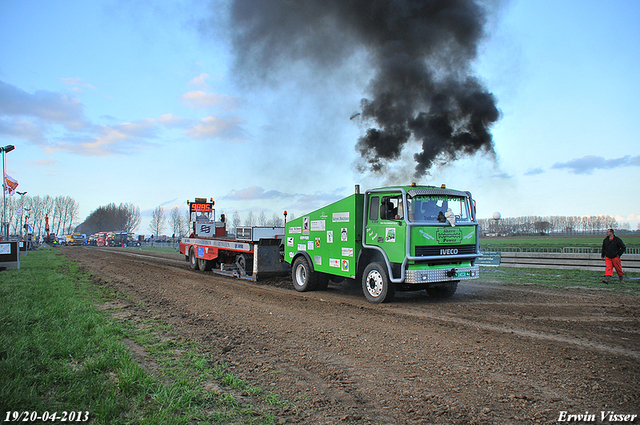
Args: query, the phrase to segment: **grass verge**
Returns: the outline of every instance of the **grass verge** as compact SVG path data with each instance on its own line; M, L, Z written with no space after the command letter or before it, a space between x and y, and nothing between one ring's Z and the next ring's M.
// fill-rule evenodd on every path
M21 269L0 272L0 398L2 421L6 412L60 412L87 412L92 424L187 424L198 423L225 424L229 423L266 424L278 423L270 406L278 408L285 406L278 396L249 385L228 372L225 365L214 365L199 345L193 341L163 336L172 330L158 321L146 321L143 326L124 319L116 320L108 312L95 307L114 300L114 295L90 283L89 276L79 270L76 264L67 261L53 248L27 254L21 261ZM136 361L131 350L133 343L152 358L153 371Z

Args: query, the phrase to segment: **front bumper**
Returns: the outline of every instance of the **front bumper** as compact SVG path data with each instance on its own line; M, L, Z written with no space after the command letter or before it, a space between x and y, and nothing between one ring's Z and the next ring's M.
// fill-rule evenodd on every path
M405 274L405 283L413 284L428 283L445 282L474 279L479 278L479 266L472 266L470 267L455 267L447 269L415 270L407 270Z

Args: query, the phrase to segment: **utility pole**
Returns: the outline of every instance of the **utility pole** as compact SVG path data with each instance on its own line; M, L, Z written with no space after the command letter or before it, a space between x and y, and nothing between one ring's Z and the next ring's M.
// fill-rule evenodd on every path
M9 224L6 219L6 192L7 188L6 183L6 178L5 165L6 161L5 154L15 149L15 145L6 145L8 146L1 147L0 150L2 153L3 177L2 179L3 195L3 206L2 225L3 229L2 229L4 240L9 240Z

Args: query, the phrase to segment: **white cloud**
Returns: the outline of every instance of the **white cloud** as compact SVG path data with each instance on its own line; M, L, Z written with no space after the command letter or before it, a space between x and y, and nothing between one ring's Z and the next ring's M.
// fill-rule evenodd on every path
M72 86L74 86L70 89L75 92L81 92L83 91L79 88L82 87L91 89L95 89L95 87L89 83L85 83L81 78L61 78L61 81L67 85Z
M526 176L530 176L542 174L544 173L544 170L540 167L536 167L538 168L528 170L528 171L523 174Z
M265 189L258 186L254 185L248 188L239 190L233 190L223 197L223 199L234 200L250 200L267 199L282 198L291 197L292 195L288 194L278 191L273 190L269 191L265 191Z
M511 179L514 177L506 173L501 173L499 174L495 174L491 176L494 178L505 180Z
M185 131L188 136L195 139L218 139L227 142L233 143L246 141L247 137L243 128L244 121L238 117L232 117L228 119L223 119L211 116L209 116L202 119L195 125Z
M39 90L32 94L0 81L0 135L27 140L40 147L46 152L65 151L84 156L103 156L132 153L144 146L152 146L156 144L151 141L160 137L162 128L184 127L190 124L193 120L186 120L169 113L156 118L147 118L132 122L126 122L109 125L95 125L86 119L83 112L84 106L79 99L60 93ZM218 124L220 137L225 136L229 139L237 138L242 132L234 128L233 120L224 125ZM63 79L64 83L72 84L81 83L80 79ZM200 130L205 133L206 127Z
M185 93L180 97L183 104L192 108L206 108L215 106L228 111L236 110L240 104L240 100L231 96L197 90Z
M20 119L6 118L0 117L0 135L10 137L14 137L26 140L40 146L46 146L47 143L42 126L30 121Z
M55 160L54 159L50 157L48 158L47 158L35 161L27 161L28 164L40 167L51 167L59 163Z
M24 91L14 86L0 81L0 117L5 116L11 117L15 119L19 119L23 117L30 117L47 122L51 122L63 125L70 130L77 130L90 126L84 115L84 107L79 99L61 93L39 90L31 94Z
M205 88L209 87L205 80L209 77L209 74L205 73L201 73L200 75L196 77L189 81L189 85L197 86Z
M600 156L589 155L581 158L576 158L566 162L554 164L551 168L556 169L569 169L569 171L575 174L590 174L599 169L613 169L626 166L640 166L640 156L630 157L628 154L620 158L606 159Z
M167 127L178 127L184 125L187 120L186 120L182 118L173 116L173 114L169 113L168 114L164 114L158 117L157 119L158 123Z

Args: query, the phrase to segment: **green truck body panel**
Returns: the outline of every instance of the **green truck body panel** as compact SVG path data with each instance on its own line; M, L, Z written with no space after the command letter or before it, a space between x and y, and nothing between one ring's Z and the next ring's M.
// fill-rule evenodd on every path
M306 255L314 271L344 277L354 278L366 265L358 264L362 250L374 253L362 258L382 257L389 271L390 280L394 283L433 283L478 277L478 267L474 266L475 258L480 257L474 207L470 193L425 186L401 186L368 190L365 194L357 193L288 222L285 229L285 261L292 263L297 256ZM450 222L445 220L443 213L456 217Z
M345 277L355 277L355 265L362 246L362 212L364 203L364 194L354 194L287 223L285 234L285 260L291 263L296 253L306 252L309 256L315 271Z

